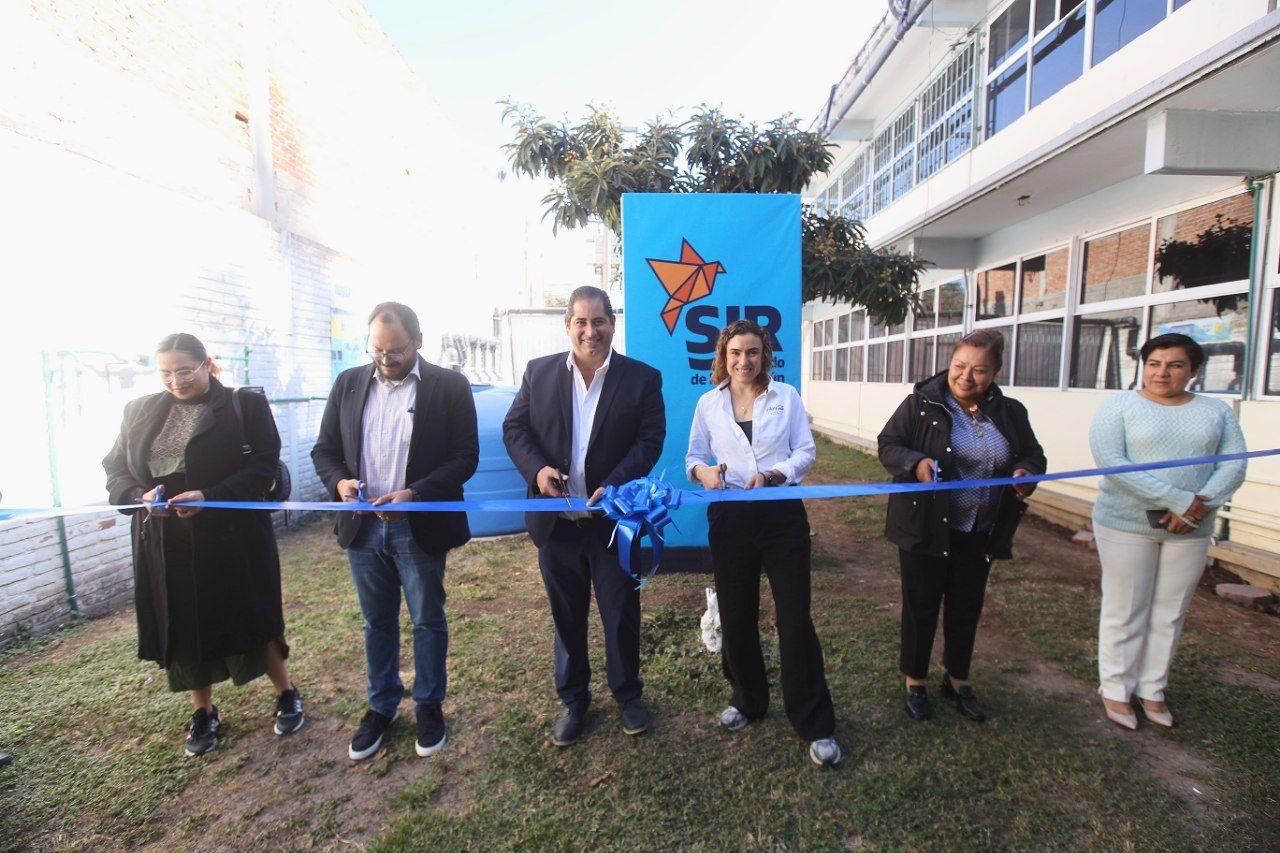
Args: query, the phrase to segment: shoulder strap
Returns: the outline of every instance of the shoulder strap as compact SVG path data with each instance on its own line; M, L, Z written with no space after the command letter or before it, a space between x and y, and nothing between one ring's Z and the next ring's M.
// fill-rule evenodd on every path
M252 454L252 447L248 442L244 422L244 418L239 394L242 388L238 388L231 389L231 406L238 424L240 433L242 454L247 455Z

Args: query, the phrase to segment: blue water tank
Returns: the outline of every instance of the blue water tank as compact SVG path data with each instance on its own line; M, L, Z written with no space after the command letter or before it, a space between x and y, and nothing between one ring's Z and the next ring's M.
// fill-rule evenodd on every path
M503 440L502 423L518 390L514 387L473 385L472 390L477 414L479 443L479 461L477 471L464 486L464 497L469 500L494 499L521 499L527 496L527 485L508 456ZM468 521L472 535L478 537L525 532L524 513L469 512Z

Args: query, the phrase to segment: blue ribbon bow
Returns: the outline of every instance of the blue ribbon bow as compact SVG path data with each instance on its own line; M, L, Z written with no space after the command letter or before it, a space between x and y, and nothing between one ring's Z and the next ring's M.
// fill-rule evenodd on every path
M600 504L606 517L616 522L610 545L617 539L620 566L641 588L658 570L664 547L663 529L673 522L670 512L679 507L683 492L662 479L645 477L630 481L619 487L611 485L606 486ZM642 578L632 570L631 564L634 547L647 534L650 538L653 550L653 563L647 574Z

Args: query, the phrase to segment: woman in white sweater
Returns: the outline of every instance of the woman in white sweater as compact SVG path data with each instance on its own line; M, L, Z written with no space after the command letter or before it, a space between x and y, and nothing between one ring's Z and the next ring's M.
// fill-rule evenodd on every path
M720 724L734 732L767 713L769 689L759 635L760 575L767 574L774 600L779 639L783 701L787 717L798 734L809 743L809 756L819 766L839 763L842 751L834 738L834 710L824 673L822 650L810 614L810 529L802 500L716 502L708 507L709 541L723 633L722 667L732 689L731 704L721 713ZM755 489L799 484L815 460L815 446L802 400L794 387L771 379L773 360L768 333L755 323L739 319L721 331L716 346L711 379L716 386L701 397L695 410L685 467L691 479L707 489Z
M1099 688L1108 718L1128 729L1138 728L1131 699L1136 695L1149 722L1171 727L1174 723L1164 693L1183 622L1205 564L1216 511L1244 481L1245 462L1238 460L1106 476L1093 510L1093 527L1102 569L1102 599L1099 630ZM1141 390L1116 393L1102 404L1091 423L1090 440L1095 462L1103 467L1244 452L1246 443L1233 411L1224 401L1186 391L1206 359L1201 345L1183 334L1164 334L1147 341L1141 349L1143 384Z

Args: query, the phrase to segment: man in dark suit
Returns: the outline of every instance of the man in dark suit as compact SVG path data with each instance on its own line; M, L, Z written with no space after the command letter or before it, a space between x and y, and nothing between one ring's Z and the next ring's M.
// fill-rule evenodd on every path
M413 626L415 676L412 693L417 706L417 754L428 757L444 746L446 736L441 704L445 696L447 639L443 583L446 551L470 540L465 512L396 513L395 502L463 499L463 486L478 465L477 417L469 383L462 374L433 366L417 355L423 341L417 316L409 307L391 301L377 306L370 315L367 350L374 363L340 373L330 394L312 456L316 471L330 493L345 501L356 501L361 492L383 509L372 513L338 512L334 530L348 557L364 620L369 708L349 746L349 757L358 761L377 753L405 690L400 678L400 598L402 588Z
M588 497L594 505L607 485L619 485L649 474L660 455L666 433L660 372L643 363L611 351L615 316L607 293L588 285L571 293L565 324L572 350L531 361L504 424L504 441L512 459L528 484L530 495ZM642 683L639 672L640 604L635 582L621 570L616 553L607 548L613 525L599 513L526 513L527 528L535 544L555 626L555 687L564 707L553 728L553 743L565 747L577 741L590 700L587 635L590 594L593 584L605 636L608 685L620 707L623 731L633 736L648 727L648 714L641 702Z

